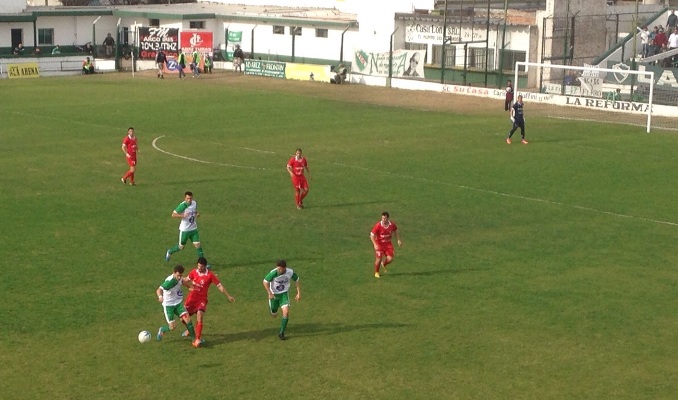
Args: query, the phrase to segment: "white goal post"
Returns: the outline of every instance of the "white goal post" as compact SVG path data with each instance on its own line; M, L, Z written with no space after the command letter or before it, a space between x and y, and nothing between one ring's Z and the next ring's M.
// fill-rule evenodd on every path
M601 68L593 65L587 66L576 66L520 62L515 63L514 82L514 89L516 97L521 94L526 101L549 104L545 107L550 117L601 121L645 126L649 134L652 125L653 103L655 80L653 71L635 70L620 67L615 69ZM518 79L522 72L527 72L527 86ZM676 111L667 110L669 116ZM578 108L574 114L572 107Z

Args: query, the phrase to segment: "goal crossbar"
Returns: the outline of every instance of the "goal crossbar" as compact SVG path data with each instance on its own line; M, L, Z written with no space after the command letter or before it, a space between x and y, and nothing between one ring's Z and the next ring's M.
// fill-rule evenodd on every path
M646 77L649 88L647 107L647 112L646 132L649 133L651 129L652 113L652 106L655 82L653 71L641 71L635 70L600 68L596 66L588 66L584 67L564 65L537 63L523 61L519 61L515 63L514 80L516 89L519 89L518 83L519 73L522 68L526 73L529 67L556 69L566 71L581 71L590 74L611 74L635 75L639 76ZM516 96L520 94L520 90L516 90ZM584 97L580 91L579 97ZM524 89L523 91L527 93ZM602 97L597 97L601 99Z

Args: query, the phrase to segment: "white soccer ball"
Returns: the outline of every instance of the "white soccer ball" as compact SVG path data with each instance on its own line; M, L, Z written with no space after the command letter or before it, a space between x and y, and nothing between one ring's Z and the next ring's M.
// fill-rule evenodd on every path
M138 339L140 343L147 343L151 341L151 336L150 332L146 331L141 331L138 335Z

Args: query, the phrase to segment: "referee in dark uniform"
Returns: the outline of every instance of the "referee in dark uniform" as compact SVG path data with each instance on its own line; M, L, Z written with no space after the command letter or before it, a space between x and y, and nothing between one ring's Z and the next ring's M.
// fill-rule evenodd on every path
M515 131L519 128L521 129L522 144L529 144L525 139L525 122L523 110L523 102L522 95L517 96L517 101L513 104L511 120L513 121L513 126L506 139L507 144L511 144L511 138Z

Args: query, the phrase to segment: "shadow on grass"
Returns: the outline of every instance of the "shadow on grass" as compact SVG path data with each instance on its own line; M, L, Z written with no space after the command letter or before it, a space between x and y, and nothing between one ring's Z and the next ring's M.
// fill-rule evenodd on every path
M411 326L407 324L397 323L349 324L335 323L310 323L294 324L291 322L285 334L290 341L299 338L313 336L323 336L339 334L347 332L367 330L382 329L405 328ZM278 323L275 327L265 329L219 335L204 335L205 343L203 347L207 348L216 347L222 344L243 341L253 341L258 342L262 340L278 340ZM279 317L272 321L279 321Z
M269 265L272 270L275 266L277 259L265 259L267 260L262 260L243 262L221 263L212 263L210 260L210 264L213 272L217 273L219 269L239 267L253 266L260 265ZM302 262L315 262L324 260L326 258L320 257L311 257L305 258L285 258L288 264L294 269L294 264Z

